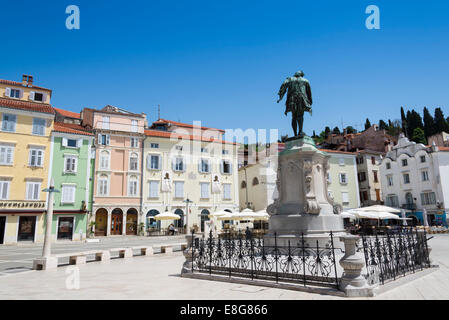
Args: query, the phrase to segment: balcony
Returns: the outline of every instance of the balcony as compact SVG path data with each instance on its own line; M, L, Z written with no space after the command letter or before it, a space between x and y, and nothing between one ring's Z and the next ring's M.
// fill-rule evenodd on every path
M7 210L44 210L46 207L46 201L42 201L22 200L0 200L0 209Z
M416 204L414 203L405 203L407 204L403 204L401 207L402 209L411 210L416 210Z

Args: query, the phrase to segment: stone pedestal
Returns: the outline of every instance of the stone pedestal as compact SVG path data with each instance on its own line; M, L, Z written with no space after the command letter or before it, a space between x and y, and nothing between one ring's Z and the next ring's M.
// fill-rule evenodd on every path
M276 185L279 197L267 210L271 216L269 223L269 231L266 239L270 245L275 233L279 239L278 245L285 245L289 241L296 241L303 233L308 244L316 247L316 240L322 246L329 241L329 234L331 230L336 238L346 233L343 223L343 219L338 215L334 214L333 201L328 197L327 178L329 155L317 149L312 138L305 136L304 137L292 139L286 142L286 148L279 154Z
M57 269L58 265L58 259L55 257L47 257L45 258L37 258L33 260L33 270L53 270Z
M362 270L365 266L365 258L363 254L356 251L356 244L359 240L359 236L351 235L347 235L339 238L344 243L345 255L338 261L344 270L340 284L340 290L344 291L348 297L370 297L374 296L374 287L369 286L366 279L362 274Z

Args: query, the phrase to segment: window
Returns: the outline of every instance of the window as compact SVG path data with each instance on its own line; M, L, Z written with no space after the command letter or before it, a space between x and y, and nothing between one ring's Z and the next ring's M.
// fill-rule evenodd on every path
M200 183L201 191L201 198L204 199L208 199L209 197L209 183Z
M184 196L184 182L182 181L176 181L174 182L175 188L175 198L183 198Z
M100 177L98 181L98 195L101 196L107 196L108 194L108 180L107 176L104 176L104 175Z
M200 164L199 171L202 173L210 173L210 167L209 160L207 159L201 159Z
M386 168L387 170L391 169L391 163L389 162L386 163Z
M364 162L364 158L362 157L357 157L356 159L356 163L359 164L363 164Z
M327 172L327 182L330 183L331 183L332 179L330 173L331 172Z
M9 97L14 98L21 98L22 96L22 91L18 89L11 89L13 88L9 89ZM8 97L8 90L7 88L6 94Z
M222 164L220 165L222 165L221 170L222 168L221 172L224 174L231 174L232 172L232 163L231 165L230 161L224 160L222 160Z
M75 156L65 156L64 159L65 159L64 172L67 173L76 173L77 171L77 157Z
M43 167L43 159L44 151L41 149L30 149L29 158L29 166L34 167Z
M128 191L129 189L128 195L131 196L137 196L138 190L138 181L137 177L133 176L129 178L129 184Z
M208 149L203 147L201 149L202 154L203 153L207 153L208 151Z
M75 199L76 185L62 185L61 198L61 203L66 204L71 204L75 203Z
M359 172L358 174L358 178L359 182L367 181L366 180L366 173L364 172Z
M77 146L77 140L73 139L67 139L67 146L70 147L76 148Z
M404 185L405 184L409 184L410 182L410 178L409 174L403 174Z
M109 145L110 141L110 139L109 135L103 134L99 134L98 137L98 144L103 145Z
M375 157L373 156L372 155L371 160L372 165L375 165L376 163Z
M26 185L26 200L38 200L40 199L40 195L41 183L39 182L27 182Z
M345 161L344 158L340 158L339 160L339 164L340 166L344 166L345 165Z
M150 181L149 184L149 197L152 198L158 198L159 196L159 181Z
M184 161L183 157L177 157L174 159L173 166L173 170L176 171L184 171Z
M109 152L105 151L102 151L100 154L100 169L109 169L109 159L110 155Z
M132 171L137 171L138 169L138 155L136 154L131 154L130 159L129 166L129 170Z
M175 146L175 149L179 151L182 151L183 150L183 146Z
M223 199L226 200L231 200L231 184L223 184Z
M421 193L421 199L422 205L429 205L436 204L436 200L435 193L433 192L423 192L425 193Z
M132 148L138 148L138 138L132 137L130 139L130 144Z
M36 101L43 102L44 100L44 95L41 93L34 92L34 96L33 100Z
M222 150L222 154L225 155L229 154L229 150Z
M428 171L423 171L421 172L422 176L422 181L429 181L429 178Z
M341 193L342 195L342 203L344 204L348 204L349 202L349 194L347 192L343 192Z
M374 182L377 183L378 183L378 175L376 170L373 170Z
M159 148L159 144L157 143L151 143L150 146L152 148Z
M396 208L399 207L399 203L398 196L396 195L390 195L386 197L386 204L387 206L396 207Z
M148 155L147 162L147 168L150 170L160 170L161 168L160 161L161 163L161 157L158 155Z
M253 187L254 186L259 184L259 181L257 177L254 177L252 183Z
M425 163L426 161L426 156L424 155L419 157L421 158L420 159L421 163Z
M347 184L347 177L346 173L340 173L339 175L340 179L340 183L343 184Z
M110 128L110 117L108 116L103 116L102 119L102 129L106 129L109 130Z
M9 193L10 181L2 180L0 180L0 200L8 200L9 196Z
M0 165L12 165L13 163L14 146L1 145L0 146Z
M246 181L242 181L241 184L241 189L245 189L247 186Z
M408 164L408 163L407 159L402 159L402 166L407 166Z
M46 121L45 119L33 118L33 122L32 133L34 135L41 135L41 136L45 135L45 125Z
M133 132L137 132L138 130L138 121L136 120L132 120L131 123L131 131Z
M7 114L3 114L2 123L2 131L13 132L15 132L16 122L16 115Z
M388 186L393 186L393 176L390 175L388 176L387 177Z

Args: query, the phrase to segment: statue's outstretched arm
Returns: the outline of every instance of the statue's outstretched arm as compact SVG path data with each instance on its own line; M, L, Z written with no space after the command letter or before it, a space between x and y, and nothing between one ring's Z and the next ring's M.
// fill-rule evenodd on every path
M281 86L279 92L278 91L279 98L277 102L278 103L282 100L286 92L287 88L287 83L288 85L287 79Z

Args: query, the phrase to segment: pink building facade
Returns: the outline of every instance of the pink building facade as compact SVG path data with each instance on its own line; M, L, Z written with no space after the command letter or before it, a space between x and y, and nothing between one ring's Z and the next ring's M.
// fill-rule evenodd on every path
M125 235L137 235L141 211L142 147L146 118L145 114L136 114L111 106L107 106L101 110L97 110L85 108L82 112L83 126L92 128L95 136L95 142L92 154L95 158L93 177L94 181L93 192L93 214L91 221L95 221L94 230L96 236Z

